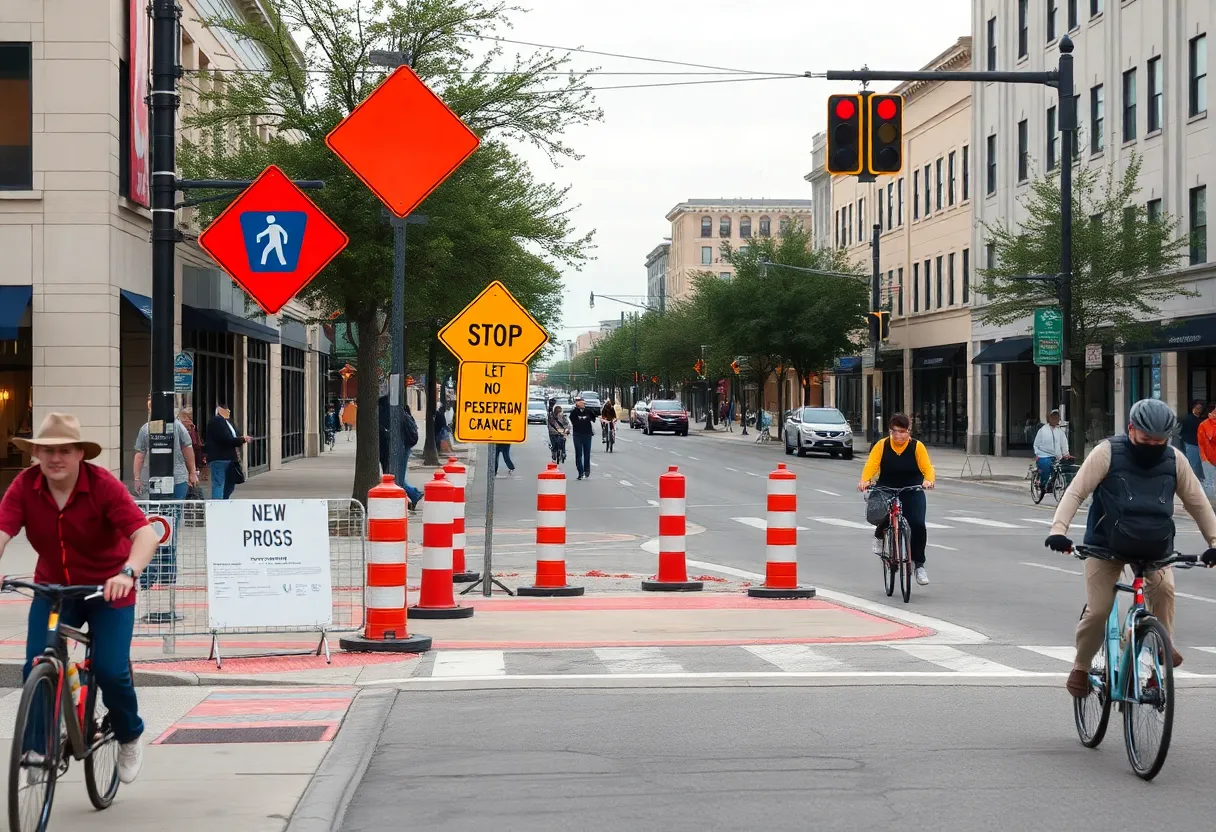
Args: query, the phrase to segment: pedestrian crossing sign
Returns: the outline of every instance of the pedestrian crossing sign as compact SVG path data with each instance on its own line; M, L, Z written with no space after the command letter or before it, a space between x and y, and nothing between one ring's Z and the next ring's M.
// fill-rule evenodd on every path
M301 248L307 224L307 214L302 211L280 211L273 213L265 211L245 211L240 214L239 219L250 271L255 272L294 272L298 267Z

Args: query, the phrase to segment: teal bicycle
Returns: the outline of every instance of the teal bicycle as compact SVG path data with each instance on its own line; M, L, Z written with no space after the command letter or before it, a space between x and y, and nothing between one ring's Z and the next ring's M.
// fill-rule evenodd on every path
M1155 562L1127 563L1133 574L1132 584L1116 583L1116 590L1132 594L1133 601L1120 628L1118 603L1113 605L1108 621L1104 643L1091 664L1089 696L1073 699L1075 721L1081 743L1095 749L1105 737L1113 702L1118 704L1123 716L1125 743L1129 761L1136 774L1144 780L1152 780L1163 767L1171 740L1175 701L1173 677L1173 648L1166 628L1147 609L1144 595L1145 573L1170 567L1191 568L1199 561L1197 556L1176 554ZM1073 550L1074 557L1119 561L1110 551L1078 544Z

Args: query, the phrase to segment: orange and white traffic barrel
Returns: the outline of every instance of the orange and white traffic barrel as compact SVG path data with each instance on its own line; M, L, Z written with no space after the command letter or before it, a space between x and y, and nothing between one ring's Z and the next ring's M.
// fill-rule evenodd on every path
M340 638L339 643L344 650L371 652L424 652L433 645L429 636L409 636L407 627L406 598L407 546L408 528L406 491L395 483L392 475L384 475L380 483L369 491L367 501L367 542L364 631L362 635L352 635Z
M555 463L549 462L546 470L538 475L536 546L536 577L534 586L519 586L516 591L519 596L571 597L584 595L585 587L568 585L565 560L566 528L566 476Z
M814 588L799 586L797 574L797 516L796 475L781 462L768 478L766 545L766 575L764 585L747 588L750 597L783 599L813 598L817 592Z
M468 479L467 468L453 455L443 469L447 479L455 487L455 496L453 518L453 583L469 583L479 580L480 573L466 569L466 532L465 528L466 510L466 488Z
M446 480L444 471L435 471L434 478L424 487L422 570L419 599L416 605L408 608L408 615L413 618L428 619L470 618L474 612L473 607L457 605L454 597L452 571L453 516L456 488Z
M686 561L686 478L679 471L677 466L669 466L668 471L659 477L659 558L657 575L650 579L642 581L641 588L648 591L699 591L703 589L703 582L688 580Z

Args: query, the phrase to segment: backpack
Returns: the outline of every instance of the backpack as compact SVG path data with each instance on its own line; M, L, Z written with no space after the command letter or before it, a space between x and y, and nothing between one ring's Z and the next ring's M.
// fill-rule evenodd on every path
M413 448L419 442L419 436L417 424L411 413L403 413L402 425L403 443L406 448Z
M1093 509L1100 512L1095 527L1095 544L1112 551L1120 560L1137 562L1161 560L1173 553L1175 530L1173 516L1176 485L1176 456L1169 447L1161 461L1148 470L1132 462L1128 447L1130 440L1125 436L1110 438L1111 462L1108 474L1096 489Z

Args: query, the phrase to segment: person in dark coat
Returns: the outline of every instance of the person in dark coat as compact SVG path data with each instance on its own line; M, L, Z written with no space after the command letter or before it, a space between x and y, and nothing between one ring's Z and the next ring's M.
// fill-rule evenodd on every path
M214 415L207 425L206 436L206 445L211 484L211 499L226 500L230 498L236 485L235 478L227 477L233 465L237 463L241 446L250 441L250 437L239 433L231 421L231 411L225 403L217 404Z

